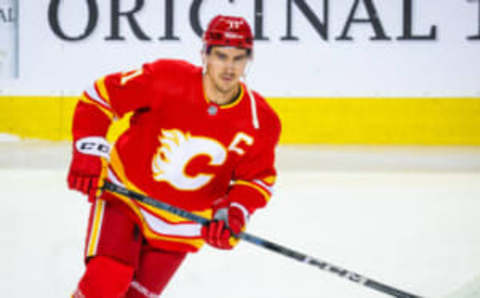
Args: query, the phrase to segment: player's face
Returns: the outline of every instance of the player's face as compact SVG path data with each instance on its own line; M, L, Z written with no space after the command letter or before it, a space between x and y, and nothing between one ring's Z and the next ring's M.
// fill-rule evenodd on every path
M206 55L206 74L214 84L215 88L222 93L229 93L236 88L240 78L244 73L247 64L249 60L249 56L246 49L231 47L213 47L208 55Z

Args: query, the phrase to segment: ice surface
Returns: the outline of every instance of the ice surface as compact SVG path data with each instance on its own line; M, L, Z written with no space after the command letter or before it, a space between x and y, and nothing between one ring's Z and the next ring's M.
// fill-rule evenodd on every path
M16 142L20 141L20 138L18 136L4 133L0 133L0 142Z
M479 148L431 149L396 148L351 148L343 147L302 148L282 147L279 153L280 174L275 196L268 207L254 216L248 228L248 232L354 271L387 284L427 297L443 297L480 274L480 237L478 220L480 207ZM0 143L1 239L0 293L2 297L68 297L83 271L82 254L89 205L82 196L66 189L65 180L69 151L68 144L27 142L20 144L10 142L6 144ZM331 274L247 243L242 243L233 251L219 251L206 247L199 254L190 255L173 279L162 297L172 298L177 297L270 297L283 298L312 297L345 298L390 297ZM371 165L372 160L378 160L381 166Z

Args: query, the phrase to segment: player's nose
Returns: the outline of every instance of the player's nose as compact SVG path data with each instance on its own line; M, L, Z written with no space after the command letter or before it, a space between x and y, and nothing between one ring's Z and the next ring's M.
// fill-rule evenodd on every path
M225 65L226 69L228 72L232 72L233 73L235 68L235 64L233 60L234 59L226 61Z

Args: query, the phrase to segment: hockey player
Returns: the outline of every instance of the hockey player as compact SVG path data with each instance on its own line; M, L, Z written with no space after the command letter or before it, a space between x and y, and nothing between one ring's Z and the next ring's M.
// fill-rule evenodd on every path
M202 51L203 67L198 67L184 61L161 59L132 71L107 75L88 87L76 107L73 122L73 156L68 176L68 187L86 194L92 204L85 248L86 268L73 297L155 297L160 294L187 254L198 251L205 242L220 249L232 249L237 241L232 235L243 230L250 216L258 209L264 207L270 198L276 175L274 164L274 150L279 138L280 124L278 117L261 96L250 90L240 79L253 55L253 38L250 27L243 17L217 16L211 20L203 37L204 45ZM132 200L127 197L99 190L104 179L211 219L210 223L204 226ZM132 111L129 127L112 146L104 139L113 120L121 117Z

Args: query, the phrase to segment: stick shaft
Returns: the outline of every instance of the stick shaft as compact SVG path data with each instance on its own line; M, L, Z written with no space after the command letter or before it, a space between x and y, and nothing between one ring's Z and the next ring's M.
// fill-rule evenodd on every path
M414 295L387 285L371 279L354 272L318 259L262 238L243 232L235 236L245 241L285 256L307 264L315 266L318 268L344 278L348 280L365 286L377 291L399 298L421 298L421 296ZM209 219L197 215L190 212L155 199L135 192L107 181L104 182L103 189L108 191L126 196L146 204L163 210L203 225L208 223Z

